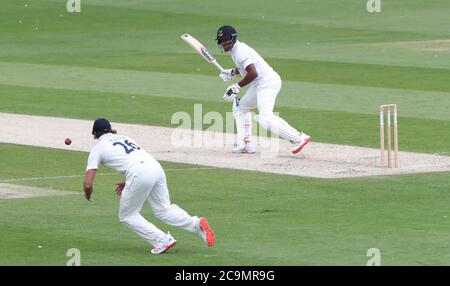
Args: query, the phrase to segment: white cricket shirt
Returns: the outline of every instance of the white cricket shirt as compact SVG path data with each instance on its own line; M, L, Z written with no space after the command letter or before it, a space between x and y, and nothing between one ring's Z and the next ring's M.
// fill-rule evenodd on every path
M272 80L281 78L279 76L267 62L252 48L246 44L237 40L231 51L232 58L242 77L246 77L247 71L244 69L249 65L253 63L255 67L258 74L257 78L250 84L254 85L258 85L266 81Z
M91 150L89 156L86 170L98 169L101 163L102 164L111 169L124 174L128 173L134 166L143 162L159 164L152 156L134 142L131 138L121 135L108 133L101 136L95 145Z

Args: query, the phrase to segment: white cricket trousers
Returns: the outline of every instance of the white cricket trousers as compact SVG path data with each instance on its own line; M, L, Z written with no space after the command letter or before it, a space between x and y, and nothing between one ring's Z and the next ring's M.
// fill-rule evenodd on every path
M146 241L155 246L166 234L144 218L140 213L142 207L145 202L149 204L155 216L168 225L176 226L191 232L196 232L194 223L199 218L190 216L188 213L176 205L171 203L165 175L164 171L158 162L154 162L137 164L127 175L125 187L121 194L119 210L119 220L130 228Z
M283 119L273 113L274 105L282 84L281 80L278 76L257 86L251 86L240 100L238 105L233 105L233 114L236 121L237 130L238 144L242 143L242 139L251 135L251 115L250 110L257 107L258 111L257 119L259 123L264 129L269 130L282 138L291 142L296 142L300 141L300 132L291 126Z
M239 104L240 110L245 113L256 107L257 107L259 114L272 114L277 96L281 88L281 79L278 77L257 86L251 86L247 91L245 95L240 99Z

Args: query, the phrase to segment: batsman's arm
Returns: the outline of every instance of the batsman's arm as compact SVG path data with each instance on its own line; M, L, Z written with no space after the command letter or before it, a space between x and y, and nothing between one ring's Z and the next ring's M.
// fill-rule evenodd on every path
M93 191L93 185L97 169L91 169L86 172L84 181L83 185L85 194L85 198L89 201L91 200L91 196Z
M254 64L251 64L246 67L247 74L246 75L242 80L238 82L239 87L243 87L249 84L255 79L257 78L258 74L257 72ZM238 72L238 70L236 67L236 71Z

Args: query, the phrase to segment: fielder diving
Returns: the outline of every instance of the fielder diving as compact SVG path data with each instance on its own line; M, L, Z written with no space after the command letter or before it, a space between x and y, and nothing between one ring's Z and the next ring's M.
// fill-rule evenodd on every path
M120 195L119 216L120 221L153 246L151 254L160 254L175 246L176 241L170 233L165 233L144 218L140 213L142 207L145 202L149 204L155 216L165 223L198 234L207 245L211 247L215 244L215 236L206 218L191 216L185 211L176 205L171 203L165 173L160 164L131 138L117 134L111 127L110 122L106 119L101 118L94 121L92 133L97 141L89 155L84 182L85 198L90 201L93 190L93 185L97 169L102 164L111 169L125 175L126 180L117 184L116 192Z
M237 40L237 31L231 26L226 25L218 28L216 40L219 48L225 52L230 52L233 61L237 67L225 70L218 75L226 82L231 80L238 74L242 76L242 80L228 87L223 97L225 101L233 102L233 114L235 119L237 132L237 145L233 149L233 153L256 153L256 147L251 144L252 117L250 110L257 107L259 113L255 118L264 129L269 130L284 139L292 143L293 146L291 150L294 154L298 153L302 150L304 146L310 142L310 136L293 128L284 120L273 113L276 98L281 88L281 78L265 60L252 48L246 44ZM238 99L236 95L240 92L240 89L247 85L251 85L245 95Z

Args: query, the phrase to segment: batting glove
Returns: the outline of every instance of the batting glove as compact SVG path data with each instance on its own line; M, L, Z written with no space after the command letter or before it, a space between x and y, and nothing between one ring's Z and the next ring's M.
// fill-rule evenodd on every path
M232 102L236 97L236 96L239 92L241 88L237 83L236 83L227 88L225 93L223 97L225 101L227 101Z
M223 70L219 75L219 77L221 77L224 82L230 81L236 75L235 70L236 69L225 69L227 70Z

